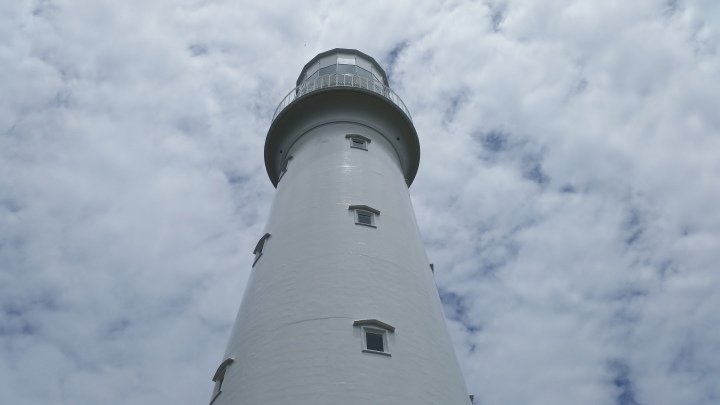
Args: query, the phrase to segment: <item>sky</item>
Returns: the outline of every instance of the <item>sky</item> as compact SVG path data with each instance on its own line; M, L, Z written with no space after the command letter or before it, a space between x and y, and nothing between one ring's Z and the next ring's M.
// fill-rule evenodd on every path
M275 107L293 87L303 65L319 52L338 47L355 48L374 57L388 72L390 84L409 108L421 141L421 166L410 192L462 371L476 405L717 405L720 401L720 3L715 0L642 0L328 1L132 0L18 0L0 2L0 404L199 404L210 402L213 375L220 362L251 269L254 245L263 232L274 190L264 170L263 144Z

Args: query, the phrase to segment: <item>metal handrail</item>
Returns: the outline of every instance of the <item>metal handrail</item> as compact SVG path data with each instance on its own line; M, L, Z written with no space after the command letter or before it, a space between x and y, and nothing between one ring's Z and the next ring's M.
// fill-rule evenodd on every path
M390 100L402 110L412 122L412 117L404 103L396 93L379 81L374 79L352 74L346 74L334 73L329 75L321 76L313 80L306 81L289 92L280 103L273 114L272 120L273 122L279 113L295 100L307 94L317 90L333 87L352 87L364 89L375 93L381 95Z

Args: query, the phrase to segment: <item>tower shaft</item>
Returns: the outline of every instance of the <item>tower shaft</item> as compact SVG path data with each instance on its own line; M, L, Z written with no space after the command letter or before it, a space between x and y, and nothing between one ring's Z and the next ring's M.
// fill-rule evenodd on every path
M222 364L215 376L214 404L291 404L298 405L387 403L392 404L466 404L470 402L445 324L443 312L407 190L419 162L417 136L408 115L390 98L374 89L339 86L327 86L298 97L277 116L269 132L265 152L267 170L277 189L263 238L259 241L253 268ZM377 65L373 59L356 51L336 50L317 56L348 60L351 55ZM312 77L306 65L305 76Z

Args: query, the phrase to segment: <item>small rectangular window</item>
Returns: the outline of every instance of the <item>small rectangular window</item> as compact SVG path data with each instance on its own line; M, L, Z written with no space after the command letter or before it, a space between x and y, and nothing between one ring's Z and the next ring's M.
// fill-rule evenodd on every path
M267 240L271 235L267 233L262 237L261 237L256 246L253 252L255 256L253 263L253 267L257 262L261 256L262 256L265 244Z
M362 327L363 343L362 351L368 353L382 354L385 355L390 356L387 343L387 330L364 326Z
M382 354L383 355L390 356L388 345L388 333L395 332L395 327L375 319L365 319L361 320L353 321L353 326L358 326L361 328L362 344L362 351L366 353Z
M234 358L229 358L221 363L212 379L215 383L215 385L210 405L212 405L215 401L222 391L222 387L227 370L230 364L234 362Z
M289 155L285 160L282 165L278 178L278 181L280 181L283 177L287 171L288 166L289 162L293 159L293 155Z
M345 137L350 140L350 147L364 150L368 150L368 145L371 141L370 139L361 135L355 134L349 134Z
M374 215L371 213L357 210L357 222L364 225L373 225L372 216Z
M380 211L368 206L364 205L351 205L347 209L355 211L355 223L359 225L369 226L374 228L376 227L375 220L375 216L380 214Z
M219 394L222 390L222 384L224 380L224 375L225 377L224 371L221 376L216 380L214 390L214 395L215 395Z

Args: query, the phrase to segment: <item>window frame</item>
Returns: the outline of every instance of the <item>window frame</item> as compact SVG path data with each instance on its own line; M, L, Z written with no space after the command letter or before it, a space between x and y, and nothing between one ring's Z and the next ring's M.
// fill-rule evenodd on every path
M364 342L363 349L365 351L384 353L388 353L387 336L387 332L386 330L363 326L362 329ZM380 336L381 341L379 342L382 350L378 350L374 348L370 348L371 343L369 334L370 335Z
M370 227L375 226L374 221L374 214L371 212L363 210L355 210L356 218L355 220L357 225L372 226ZM363 219L367 217L367 220Z
M265 246L266 241L271 237L271 233L267 233L261 237L256 246L253 252L255 256L252 266L253 268L257 262L263 254L263 253Z
M350 147L353 148L368 151L368 145L371 143L371 139L361 135L357 134L347 134L345 139L349 139L350 143Z
M347 209L354 211L354 217L356 225L369 226L367 227L377 228L375 217L380 215L380 211L366 205L350 205ZM370 216L370 224L365 223L360 221L360 215Z

